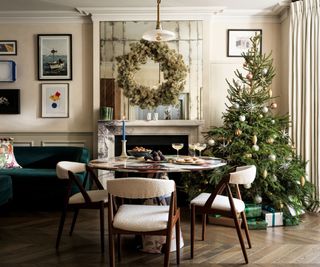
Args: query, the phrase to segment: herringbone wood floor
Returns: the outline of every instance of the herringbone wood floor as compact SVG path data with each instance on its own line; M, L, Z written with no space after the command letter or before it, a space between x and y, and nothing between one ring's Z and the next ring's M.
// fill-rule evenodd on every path
M73 236L69 238L68 234L71 218L71 213L67 220L65 230L63 235L59 253L56 253L54 246L60 214L58 211L42 212L13 211L0 215L0 267L43 267L64 266L68 267L79 266L93 267L98 266L108 266L108 252L101 255L100 250L98 213L94 211L80 211L79 216ZM309 214L304 216L302 224L298 226L269 228L265 230L250 231L251 235L253 246L248 252L250 264L246 266L272 267L281 266L304 267L320 265L320 215ZM182 250L180 266L234 266L245 265L236 234L234 229L220 226L208 225L207 241L199 241L200 233L200 219L197 226L197 238L195 249L195 259L189 260L189 231L188 210L184 209L183 213L182 228L185 246ZM142 253L137 250L135 241L133 237L128 236L123 238L122 247L123 251L121 264L117 262L117 266L162 266L163 255ZM171 265L175 266L175 253L171 253Z

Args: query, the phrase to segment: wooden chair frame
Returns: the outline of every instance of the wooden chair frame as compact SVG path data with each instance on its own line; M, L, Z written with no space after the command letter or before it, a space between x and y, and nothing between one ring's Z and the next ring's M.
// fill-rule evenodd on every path
M100 213L100 229L101 249L101 253L104 253L105 249L104 234L104 209L108 206L107 202L100 201L96 202L92 201L85 188L89 178L93 184L94 182L98 190L104 190L104 189L92 168L86 165L86 175L82 184L79 179L73 172L69 171L68 172L69 177L68 182L62 213L60 220L56 242L56 250L58 250L60 242L66 216L68 210L73 210L74 213L69 234L71 236L73 232L77 218L79 213L79 209L99 209ZM72 183L76 185L81 193L85 201L84 203L74 204L69 204L69 199L71 195L71 189Z
M116 203L119 203L119 201L115 201L120 198L114 196L109 193L108 196L108 220L109 242L109 248L110 266L113 267L115 266L115 246L114 235L117 235L117 243L118 259L120 262L121 258L120 248L121 246L121 239L120 234L146 235L153 235L166 236L164 263L165 267L169 267L170 249L173 230L175 226L176 234L176 263L180 265L180 210L177 206L176 189L171 195L168 219L167 228L163 230L155 231L142 232L136 231L128 231L120 229L113 227L113 220L116 213L119 207ZM120 205L123 204L123 197L120 200Z
M191 246L191 258L195 257L194 256L195 229L195 214L199 212L202 216L202 241L205 241L206 223L208 214L219 214L223 216L233 218L235 226L241 247L244 257L246 263L248 263L248 257L247 255L243 237L241 231L241 227L238 218L238 214L236 210L230 185L230 174L221 180L209 197L206 202L204 206L196 206L195 204L191 204L191 234L190 238ZM213 209L211 206L217 195L221 195L225 190L230 204L231 211L225 211L217 209ZM246 218L244 210L240 214L245 232L249 248L252 247ZM235 184L237 198L241 200L241 195L238 184Z

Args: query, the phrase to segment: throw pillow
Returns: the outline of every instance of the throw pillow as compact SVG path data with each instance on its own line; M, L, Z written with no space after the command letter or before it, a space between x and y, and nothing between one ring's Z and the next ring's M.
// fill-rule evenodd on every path
M15 168L21 168L21 167L17 162L14 155L13 146L13 138L0 138L0 169Z

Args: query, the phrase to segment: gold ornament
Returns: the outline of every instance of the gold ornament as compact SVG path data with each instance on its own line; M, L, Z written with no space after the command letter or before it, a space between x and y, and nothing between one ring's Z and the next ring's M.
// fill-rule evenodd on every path
M257 136L255 135L253 135L252 140L253 144L256 145L257 141Z
M235 134L236 136L240 136L242 133L241 129L237 128L239 129L236 129Z
M272 93L273 93L271 89L269 91L269 97L272 97Z
M305 178L306 177L302 176L300 178L300 183L302 187L305 185Z
M263 115L261 114L259 114L259 118L263 118Z
M272 103L270 106L271 109L276 109L277 107L277 103Z
M272 137L270 137L265 141L269 144L273 144L274 140Z
M282 201L279 201L277 204L277 208L279 209L283 209L284 205L283 205Z
M252 158L252 154L248 153L243 156L246 158Z
M263 178L266 178L268 174L267 170L265 169L263 172Z

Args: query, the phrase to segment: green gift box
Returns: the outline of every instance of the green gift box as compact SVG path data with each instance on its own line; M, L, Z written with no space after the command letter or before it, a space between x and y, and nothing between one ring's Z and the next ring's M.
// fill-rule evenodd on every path
M263 230L267 229L267 222L265 220L257 219L251 219L247 221L248 227L251 230Z
M245 204L245 213L247 218L254 218L261 217L262 209L260 204Z

